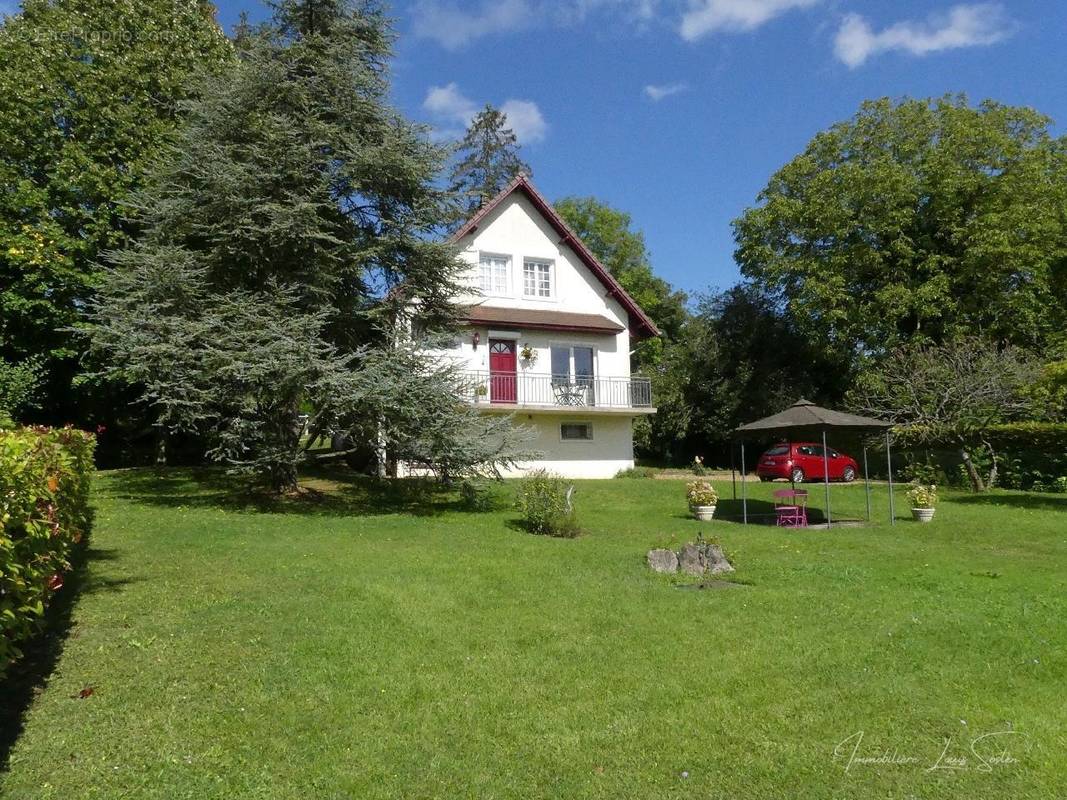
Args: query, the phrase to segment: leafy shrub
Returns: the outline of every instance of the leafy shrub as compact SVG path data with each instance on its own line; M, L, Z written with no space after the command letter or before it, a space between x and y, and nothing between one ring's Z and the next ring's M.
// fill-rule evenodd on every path
M461 506L467 511L478 512L490 511L497 507L496 498L489 485L485 481L469 480L464 480L460 486L459 494Z
M912 482L918 484L928 484L947 483L947 476L942 468L938 464L934 463L930 460L924 461L915 461L906 465L903 471L906 478Z
M33 359L16 364L10 363L0 357L0 427L11 427L12 421L22 409L32 406L34 395L42 379L42 372L38 362Z
M90 527L89 495L95 439L91 434L72 429L20 428L0 431L0 674L21 654L18 645L39 629L49 601L62 586L72 550Z
M690 506L712 506L717 505L718 495L709 481L703 480L690 481L687 485L687 498Z
M580 532L573 507L570 503L568 495L572 490L561 477L540 469L521 479L519 484L516 502L516 508L522 516L525 527L532 533L568 538L573 538Z
M938 499L935 485L928 485L916 483L908 490L907 494L914 508L935 508Z
M654 478L658 471L650 467L642 467L638 466L624 470L620 470L615 477L618 478L643 479Z
M691 470L693 474L699 477L705 475L707 471L702 457L696 454L691 465Z

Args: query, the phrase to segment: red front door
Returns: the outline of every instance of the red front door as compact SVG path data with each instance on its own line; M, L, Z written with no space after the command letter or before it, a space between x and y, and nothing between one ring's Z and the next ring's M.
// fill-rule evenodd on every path
M517 368L516 343L510 340L490 340L489 344L490 376L489 398L491 403L508 403L513 404L517 402L517 383L516 372Z

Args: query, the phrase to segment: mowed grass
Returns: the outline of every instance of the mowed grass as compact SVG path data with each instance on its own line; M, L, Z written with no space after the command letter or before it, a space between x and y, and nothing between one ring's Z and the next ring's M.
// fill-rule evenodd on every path
M80 596L57 668L29 708L0 786L5 798L587 798L1060 798L1067 790L1067 497L1004 492L945 496L933 525L911 523L901 496L896 526L887 524L885 487L875 488L876 526L800 531L687 519L681 480L622 480L579 483L576 501L587 534L573 541L535 537L516 528L511 510L466 513L446 494L423 506L369 483L340 486L319 480L328 498L264 509L236 501L225 485L178 471L105 473L96 484L98 515ZM719 539L738 567L739 588L687 592L645 568L647 548L693 538L700 530ZM865 504L862 486L833 486L835 508L859 517ZM749 483L757 511L771 488ZM738 511L727 499L719 513Z

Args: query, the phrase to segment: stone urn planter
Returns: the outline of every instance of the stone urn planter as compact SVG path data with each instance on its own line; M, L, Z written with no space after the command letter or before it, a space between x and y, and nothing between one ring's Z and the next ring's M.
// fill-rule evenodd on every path
M907 493L909 498L912 502L911 512L914 520L923 523L929 523L933 518L937 501L937 491L935 485L926 485L919 483L914 483Z
M698 520L709 521L713 518L717 503L718 495L708 480L701 479L687 483L687 498L691 514Z
M695 519L702 521L709 521L713 519L716 508L716 505L703 505L705 506L691 505L690 510Z

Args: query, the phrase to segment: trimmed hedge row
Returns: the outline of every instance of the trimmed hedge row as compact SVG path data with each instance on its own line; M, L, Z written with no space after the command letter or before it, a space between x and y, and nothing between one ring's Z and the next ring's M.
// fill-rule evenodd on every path
M0 431L0 676L21 653L19 645L39 630L50 600L62 586L73 548L88 531L91 519L89 496L96 438L91 434L71 428L57 429L34 427Z
M1005 424L993 425L973 434L970 438L970 444L978 445L987 440L995 449L1029 450L1052 453L1067 453L1067 423L1018 422ZM928 446L952 449L957 446L955 442L947 442L923 443L924 431L917 426L896 428L893 433L894 446L903 449Z
M968 443L973 461L982 475L988 472L991 461L983 443L988 442L998 454L998 485L1005 488L1067 493L1067 423L1053 423L1024 422L990 426L973 434ZM902 474L909 477L918 476L927 481L964 486L969 484L958 454L958 444L951 442L923 442L923 430L902 428L894 431L895 462Z

